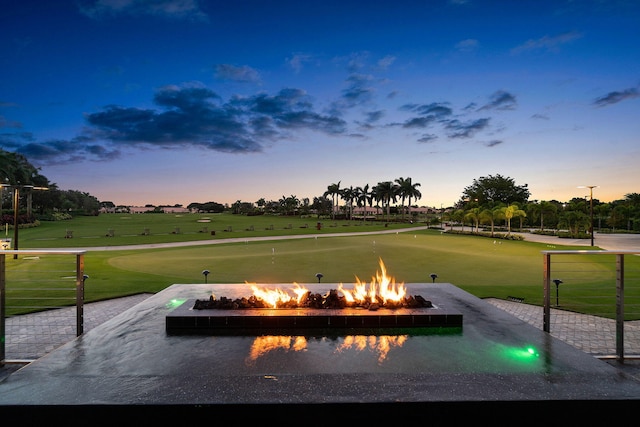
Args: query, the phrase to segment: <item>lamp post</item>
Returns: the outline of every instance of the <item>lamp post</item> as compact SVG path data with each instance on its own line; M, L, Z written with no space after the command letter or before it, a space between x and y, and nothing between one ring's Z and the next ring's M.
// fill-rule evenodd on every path
M590 190L590 229L591 245L593 248L594 244L594 239L593 218L593 188L597 188L599 186L580 186L577 188L589 188Z
M48 187L36 187L32 185L22 185L0 184L1 187L7 187L13 189L13 198L14 216L13 220L14 232L13 242L12 245L14 250L19 250L19 244L18 240L19 234L18 232L19 228L18 224L19 204L19 195L21 189L42 190L48 190ZM17 259L19 255L15 254L14 255L13 259Z

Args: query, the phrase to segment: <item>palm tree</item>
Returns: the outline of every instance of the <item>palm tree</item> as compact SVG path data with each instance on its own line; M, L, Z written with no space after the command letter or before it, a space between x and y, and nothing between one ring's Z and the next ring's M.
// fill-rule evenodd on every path
M461 226L461 231L464 232L464 225L465 227L464 221L464 217L465 213L463 209L456 209L451 215L452 223L453 221L458 222L460 222Z
M417 188L422 184L417 183L413 184L411 178L404 178L400 177L394 181L398 184L398 194L401 198L402 214L402 220L404 220L404 206L405 199L408 199L408 212L410 215L411 201L413 197L417 200L420 199L422 195Z
M328 186L327 191L324 192L323 197L331 196L332 200L332 219L335 220L335 214L337 207L337 198L340 194L340 185L341 181L338 181L338 183L334 183Z
M557 211L557 207L558 206L553 203L545 201L541 201L539 205L540 223L540 231L544 231L544 220L545 214L548 215L552 215L556 213Z
M610 203L602 203L593 208L595 213L596 213L598 220L598 230L602 229L601 228L602 223L602 219L608 217L612 208Z
M376 189L377 187L376 193L382 202L384 208L386 206L387 221L391 220L390 219L390 206L391 202L396 202L398 194L398 186L390 181L385 181L377 184Z
M507 236L511 234L511 219L514 217L526 217L526 213L522 210L521 210L517 204L513 204L506 207L502 208L502 211L507 222L508 232Z
M485 209L480 213L480 217L481 221L485 222L489 222L491 227L491 237L494 237L494 232L495 222L500 219L504 219L504 216L501 207L496 207L492 209Z
M367 184L363 187L356 187L354 190L355 196L355 200L358 207L364 207L363 221L366 221L367 212L366 207L367 205L371 205L373 199L372 194L369 190L369 184Z
M479 230L479 223L481 218L480 213L481 215L481 210L478 206L469 210L465 212L464 219L472 220L470 221L474 222L476 234Z
M356 194L352 185L348 188L344 188L344 189L340 191L340 195L345 202L346 206L347 206L348 218L351 219L352 215L353 208L353 204Z

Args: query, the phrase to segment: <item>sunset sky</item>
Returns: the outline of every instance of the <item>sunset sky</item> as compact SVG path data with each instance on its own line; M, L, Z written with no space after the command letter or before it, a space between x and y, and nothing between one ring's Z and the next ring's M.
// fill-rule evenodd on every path
M60 189L81 191L118 205L170 205L214 201L220 203L251 202L295 196L300 199L321 196L329 185L339 182L342 189L410 177L422 193L419 206L452 206L475 178L499 174L529 188L532 200L565 200L590 194L582 186L597 185L593 197L606 203L640 191L640 2L633 0L517 0L324 1L91 0L0 0L0 149L21 153Z

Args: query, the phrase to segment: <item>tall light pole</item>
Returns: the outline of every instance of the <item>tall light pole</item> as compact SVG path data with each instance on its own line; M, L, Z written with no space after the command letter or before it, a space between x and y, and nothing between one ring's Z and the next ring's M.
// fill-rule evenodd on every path
M19 224L18 226L19 206L19 197L20 189L25 189L48 190L48 187L36 187L32 185L22 185L0 184L0 186L5 187L12 188L14 193L13 195L14 221L13 219L14 232L14 236L12 244L12 249L17 250L19 249L18 235ZM14 259L18 258L18 254L14 254Z
M593 218L593 188L597 188L599 186L580 186L577 188L589 188L590 190L590 227L591 245L593 248L594 244L594 239Z

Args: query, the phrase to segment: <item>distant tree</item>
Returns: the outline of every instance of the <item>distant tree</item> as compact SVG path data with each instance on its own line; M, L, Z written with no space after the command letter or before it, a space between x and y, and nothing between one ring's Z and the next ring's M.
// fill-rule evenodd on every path
M385 181L377 184L376 189L376 194L380 199L383 205L383 208L386 207L386 211L387 221L391 220L390 219L390 207L391 203L397 201L398 193L398 185L393 183L392 181Z
M469 210L465 213L464 219L469 220L474 224L476 234L479 230L479 225L481 218L481 212L482 212L481 208L477 207Z
M512 204L508 206L501 208L502 214L506 220L507 224L508 231L508 235L511 234L511 222L512 218L517 217L526 217L526 213L522 210L516 204Z
M364 207L363 221L366 221L367 215L366 209L367 205L371 206L372 202L372 194L369 190L369 184L364 185L366 186L360 187L356 187L354 190L355 196L355 200L358 207Z
M405 200L409 199L407 205L408 207L408 212L410 215L410 211L411 203L412 199L419 200L422 196L422 195L418 188L421 184L417 183L413 183L411 177L405 178L400 177L394 181L398 184L398 194L401 199L402 214L402 218L404 221L405 205Z
M335 213L337 209L337 200L341 193L340 186L341 181L338 181L338 183L334 183L329 185L323 195L324 197L331 196L332 200L332 219L335 219Z
M211 213L222 213L225 209L225 205L215 202L211 202L201 203L193 202L186 207L191 211Z
M315 210L319 219L320 215L321 216L330 214L332 210L333 206L333 202L325 196L318 197L314 197L313 202L311 205L311 209Z
M492 209L484 209L480 214L480 220L484 223L489 223L491 230L491 237L494 237L494 229L496 220L505 219L504 214L502 208L499 206Z
M493 207L500 203L507 205L517 203L526 204L530 195L527 184L518 186L512 178L504 177L499 174L479 178L474 180L472 184L464 189L460 200L457 206L462 206L469 201L475 201L482 206Z
M357 195L353 186L342 189L340 192L340 196L345 202L346 207L347 211L347 218L351 219L353 210L353 204L355 199Z

